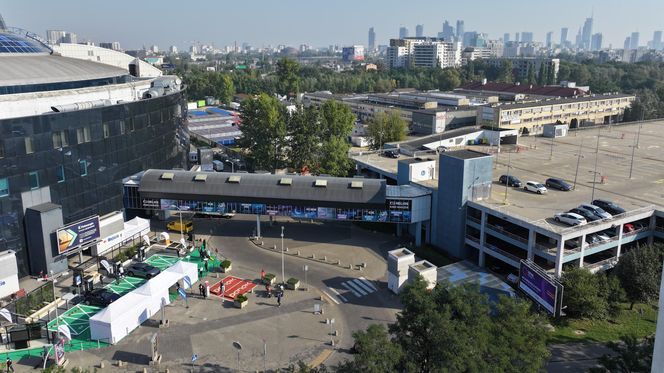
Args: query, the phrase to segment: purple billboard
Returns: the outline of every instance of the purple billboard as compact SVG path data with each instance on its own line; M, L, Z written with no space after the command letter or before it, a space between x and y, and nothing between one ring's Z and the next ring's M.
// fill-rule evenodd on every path
M522 261L520 265L520 269L519 288L531 297L535 301L552 314L556 314L556 306L558 287L555 282L535 269L535 264Z

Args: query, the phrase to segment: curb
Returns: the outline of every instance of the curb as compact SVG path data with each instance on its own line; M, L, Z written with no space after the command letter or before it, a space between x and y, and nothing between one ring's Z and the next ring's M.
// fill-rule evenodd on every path
M293 257L295 257L317 263L326 264L342 269L351 270L351 271L355 268L361 272L363 268L366 268L366 265L358 264L354 265L350 264L343 264L339 259L328 261L326 256L323 256L322 259L317 259L316 255L312 253L312 256L304 256L300 255L300 251L298 249L294 254L289 251L284 251L284 254ZM248 240L257 247L272 252L280 252L273 250L268 246L258 244L254 239L250 238Z

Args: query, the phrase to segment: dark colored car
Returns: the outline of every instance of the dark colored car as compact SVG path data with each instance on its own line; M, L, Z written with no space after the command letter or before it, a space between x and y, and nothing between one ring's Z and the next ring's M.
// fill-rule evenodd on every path
M561 179L555 178L548 178L545 182L545 186L548 188L557 189L563 191L569 191L573 189L572 186Z
M508 186L520 188L522 186L522 182L517 178L515 176L509 175L501 175L499 178L499 183L503 184L507 184Z
M586 236L586 242L589 244L593 244L597 243L602 242L602 239L596 234L590 234Z
M586 210L578 209L579 208L574 208L568 211L571 213L574 213L582 216L589 222L598 220L602 219L602 218Z
M132 277L140 277L144 278L149 279L158 275L161 271L160 269L151 265L142 262L138 262L129 265L125 270L127 274Z
M616 215L621 214L626 212L626 210L625 210L613 202L607 200L597 199L593 201L592 200L592 204L603 209L605 211L612 215Z
M92 291L85 294L84 300L86 304L96 306L105 307L112 303L120 298L121 296L107 289L96 289Z
M396 151L391 150L387 150L383 153L385 157L392 158L399 158L400 154Z

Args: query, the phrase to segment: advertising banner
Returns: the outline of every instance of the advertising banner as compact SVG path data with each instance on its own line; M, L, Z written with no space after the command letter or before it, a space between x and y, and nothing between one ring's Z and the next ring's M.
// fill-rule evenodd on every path
M520 265L520 269L519 288L531 297L535 301L553 315L556 311L556 306L558 287L555 282L532 267L535 264L530 264L522 261Z
M410 200L404 200L390 199L386 201L387 209L393 211L410 211L412 208L412 201Z
M100 238L100 227L99 216L93 216L67 226L57 231L58 254L62 254L80 246L94 241Z
M64 339L61 339L57 341L57 342L54 346L55 360L57 365L59 366L63 364L65 360L65 356Z

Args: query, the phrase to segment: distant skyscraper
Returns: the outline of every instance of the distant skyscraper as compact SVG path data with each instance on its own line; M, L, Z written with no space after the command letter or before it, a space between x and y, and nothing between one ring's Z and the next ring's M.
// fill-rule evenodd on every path
M592 18L587 18L583 26L582 32L582 36L581 40L582 44L581 47L585 49L589 49L592 35L593 22L593 18L591 17Z
M662 31L655 31L653 35L653 39L651 44L652 48L658 50L662 48Z
M405 38L409 36L408 28L404 27L400 27L399 32L399 38L401 39Z
M60 30L47 30L47 43L51 45L53 45L58 44L62 42L66 35L66 31Z
M593 51L597 51L602 49L602 38L603 38L601 33L597 33L592 35L591 42L591 50Z
M562 28L561 27L561 31L560 42L561 46L565 46L563 45L567 44L568 28L566 27Z
M515 34L515 42L518 43L520 42L520 34L521 33L517 32Z
M582 36L582 32L581 28L580 28L576 36L575 41L575 46L578 48L582 48L583 46Z
M67 32L61 42L64 43L78 44L77 43L77 35L74 33Z
M503 40L504 43L508 43L510 40L510 33L504 33Z
M627 37L624 42L624 44L623 49L628 50L630 49L631 45L631 38L629 37Z
M450 26L449 22L446 19L443 24L443 29L441 34L439 35L446 41L452 41L455 37L455 32L454 27Z
M521 35L521 41L525 43L528 43L533 42L534 37L532 32L522 32Z
M368 50L370 51L374 51L375 49L375 40L376 36L375 34L374 27L371 27L368 32Z
M462 39L465 32L464 21L462 20L457 20L456 27L456 34L457 40L461 40Z
M632 32L630 38L630 49L638 49L639 45L639 39L640 35L639 32Z
M552 46L553 40L552 42L553 35L553 31L549 31L551 32L547 32L546 37L546 46L547 48L551 48Z
M416 37L423 37L424 35L424 26L422 24L418 24L417 26L416 24Z

